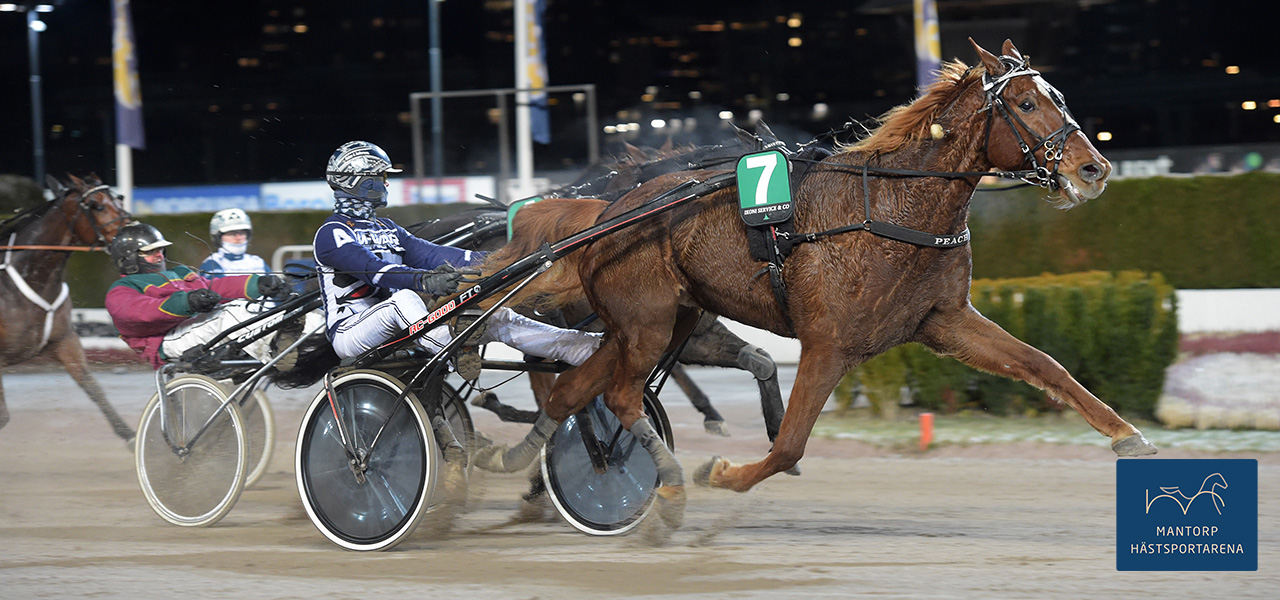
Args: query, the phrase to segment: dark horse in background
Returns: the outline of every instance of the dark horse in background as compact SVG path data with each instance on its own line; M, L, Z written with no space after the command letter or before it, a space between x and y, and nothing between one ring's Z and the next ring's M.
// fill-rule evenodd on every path
M729 436L724 419L680 364L737 368L751 372L757 378L768 440L775 440L782 417L783 410L775 363L765 350L750 344L733 333L713 315L708 313L697 324L671 373L672 378L703 416L706 432ZM751 150L761 141L755 136L739 130L738 139L723 145L674 150L668 145L658 149L644 149L626 145L624 154L612 161L605 161L591 166L575 181L545 194L549 198L596 198L612 202L649 179L701 165L730 163ZM460 247L473 250L493 251L505 244L505 227L485 227L494 223L505 223L506 211L486 207L469 210L406 227L413 235L426 239L448 239L447 233L460 229L491 232L486 235L469 237ZM571 326L591 319L592 311L585 301L559 308L550 318L559 326ZM529 372L531 384L539 406L548 398L555 378L552 374ZM480 399L481 405L509 418L533 421L536 413L525 414L500 404L494 399ZM599 322L595 320L585 327L600 332ZM765 126L761 134L772 140L772 133Z
M130 218L118 200L95 175L82 179L70 175L70 186L51 176L46 181L55 198L24 210L0 223L0 251L5 256L0 277L0 368L24 362L38 356L56 359L101 410L117 435L129 442L135 433L120 417L88 370L87 361L79 338L71 324L71 305L64 277L71 250L103 250ZM10 418L0 383L0 428L5 427Z
M982 65L971 69L958 61L944 65L938 78L914 102L888 111L872 134L811 166L794 197L796 234L816 234L795 247L783 267L786 303L776 300L768 281L753 277L763 266L749 255L747 228L737 213L736 188L730 186L683 203L640 224L605 237L559 261L521 293L529 300L576 301L584 295L606 326L605 342L584 364L561 375L542 410L561 423L599 394L628 429L643 416L641 396L648 373L701 309L799 340L803 346L794 385L777 440L763 461L737 466L718 456L696 473L699 481L741 492L797 463L827 397L845 372L894 346L913 341L979 369L1030 383L1077 410L1123 456L1150 455L1157 450L1136 429L1083 387L1051 357L1022 342L979 314L970 303L972 256L968 244L935 247L900 241L903 227L941 239L966 240L969 204L981 177L994 168L1045 187L1065 209L1101 195L1112 168L1079 129L1060 96L1007 40L999 57L973 43ZM486 261L486 274L542 245L643 204L690 180L707 181L725 170L676 173L651 180L614 203L591 200L546 200L520 211L513 241ZM659 438L643 442L660 469L660 514L671 527L682 523L685 499L683 468ZM512 470L504 461L546 441L536 429L513 451L494 446L477 455L477 464Z

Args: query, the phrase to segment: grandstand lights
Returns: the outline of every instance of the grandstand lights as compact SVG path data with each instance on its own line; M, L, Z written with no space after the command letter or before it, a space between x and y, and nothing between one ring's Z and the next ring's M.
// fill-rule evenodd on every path
M6 3L4 4L0 4L0 12L13 12L17 11L17 4Z
M1271 108L1280 108L1280 99L1271 99L1267 101L1267 106Z
M1097 133L1096 138L1100 141L1108 141L1112 140L1112 133L1108 131L1101 131Z
M46 4L36 5L35 12L46 13L53 12L54 8L52 5Z
M798 47L802 45L802 39L799 37L790 37L787 44L791 47Z
M1225 68L1225 72L1230 75L1239 74L1240 70L1239 66L1232 65Z
M719 118L726 121L733 119L733 112L726 110L719 112Z
M1280 123L1280 115L1277 115L1273 116L1273 122L1278 123Z
M1244 110L1254 110L1258 107L1255 101L1243 101L1240 107Z
M660 129L665 128L667 124L665 120L661 119L653 119L650 124L652 128L656 129Z

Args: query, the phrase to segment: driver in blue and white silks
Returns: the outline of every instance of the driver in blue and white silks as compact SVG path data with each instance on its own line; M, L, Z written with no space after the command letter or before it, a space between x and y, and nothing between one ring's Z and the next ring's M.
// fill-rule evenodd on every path
M390 219L376 217L376 209L387 205L387 173L398 173L383 150L370 142L351 141L337 149L327 163L326 180L335 193L335 211L315 233L314 248L323 296L327 334L337 355L343 358L357 356L388 341L391 336L426 316L429 310L418 291L441 297L455 292L462 275L448 266L463 267L481 262L485 254L438 245L413 236ZM502 307L488 319L488 327L481 342L499 341L530 355L554 359L577 365L585 361L601 343L602 334L559 328L525 317ZM437 326L418 339L418 344L435 354L453 338L447 325Z
M244 210L237 208L231 208L218 211L211 218L209 230L211 239L217 247L199 266L199 270L205 277L214 278L230 275L267 274L269 270L266 261L260 256L247 252L253 229L251 220Z

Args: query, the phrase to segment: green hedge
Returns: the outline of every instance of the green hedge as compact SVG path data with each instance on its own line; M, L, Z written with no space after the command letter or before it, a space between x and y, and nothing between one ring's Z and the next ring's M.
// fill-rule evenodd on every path
M1151 416L1162 389L1165 369L1176 358L1178 333L1175 290L1158 274L1127 271L1117 273L1095 272L999 280L974 280L971 290L972 304L982 313L1015 336L1055 358L1086 388L1118 411L1142 417ZM854 394L861 388L881 415L889 413L888 406L897 402L902 386L908 387L914 405L947 413L972 407L1000 415L1060 408L1030 385L975 370L953 359L937 357L920 344L901 345L853 370L835 390L841 407L851 406Z
M250 215L254 226L254 234L250 244L250 252L260 255L269 262L273 251L281 245L311 244L316 230L331 213L327 211L256 212ZM174 215L147 215L139 218L158 228L173 245L167 253L170 262L177 262L195 267L210 253L211 242L207 231L212 213L191 213ZM119 277L105 253L81 253L73 254L68 266L67 280L71 290L71 299L75 307L102 307L105 291ZM398 207L380 210L379 215L390 217L405 226L468 208L466 204L444 204Z
M1131 269L1160 273L1177 289L1215 289L1280 287L1280 246L1274 233L1280 230L1280 174L1258 172L1231 176L1163 177L1113 181L1101 197L1068 211L1055 210L1041 201L1043 190L1030 188L1007 192L980 192L972 203L970 220L975 278L1031 277L1043 273L1068 273L1093 270L1116 271Z

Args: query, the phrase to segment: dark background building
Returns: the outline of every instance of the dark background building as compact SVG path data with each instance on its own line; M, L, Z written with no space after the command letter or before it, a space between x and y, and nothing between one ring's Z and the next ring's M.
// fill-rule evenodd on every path
M429 26L427 1L305 2L298 0L132 0L148 149L134 153L136 183L141 186L318 179L331 149L350 139L368 139L384 146L398 163L411 164L409 93L429 90ZM596 84L605 151L615 151L623 139L641 144L717 142L725 137L723 110L740 126L761 117L786 139L799 142L851 120L866 121L915 95L911 0L674 1L548 0L544 26L550 84ZM1101 150L1280 141L1280 70L1270 29L1280 15L1276 2L1215 3L1187 0L938 0L944 58L976 61L966 39L971 36L992 51L1010 37L1066 98L1088 135L1110 132L1111 140L1096 142ZM48 173L95 171L114 182L114 135L109 2L98 0L54 0L40 39ZM450 0L440 3L444 89L455 91L513 86L512 0ZM6 92L0 96L0 172L33 174L25 18L18 12L0 12L0 65ZM498 152L493 101L480 98L445 102L445 167L448 174L494 174ZM585 167L585 104L569 95L556 95L551 106L553 143L535 150L538 171Z

